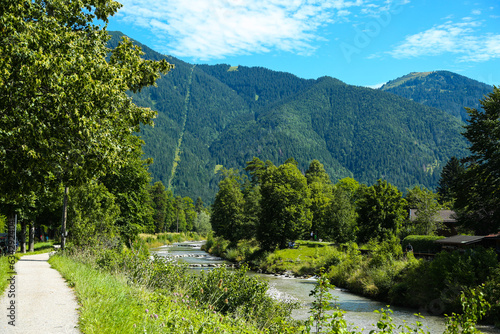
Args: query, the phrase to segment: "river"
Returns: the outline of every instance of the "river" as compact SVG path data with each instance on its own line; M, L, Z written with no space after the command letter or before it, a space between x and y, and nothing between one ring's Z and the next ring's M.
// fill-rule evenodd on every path
M346 311L345 319L360 329L364 328L364 333L368 333L381 316L373 311L388 308L386 304L353 294L337 288L330 292L341 309ZM308 295L314 287L316 280L313 278L307 279L261 274L250 271L249 275L256 275L268 281L270 286L270 293L279 298L294 298L300 301L303 307L294 311L292 315L295 319L304 320L309 317L309 312L313 298ZM161 256L176 258L189 264L192 270L208 270L213 267L230 263L222 259L215 257L201 250L202 242L186 242L155 248L150 250L152 254L157 254ZM417 318L414 314L420 311L401 307L391 306L393 320L398 325L404 323L413 324L420 320L431 333L443 333L445 326L445 318L441 316L435 316L423 313L424 319ZM485 333L500 333L500 330L480 325L479 329Z

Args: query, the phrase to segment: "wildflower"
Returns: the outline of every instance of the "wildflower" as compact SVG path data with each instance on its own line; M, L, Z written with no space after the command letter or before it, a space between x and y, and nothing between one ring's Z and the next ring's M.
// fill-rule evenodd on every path
M203 288L201 288L200 293L203 294L204 292Z
M227 298L224 300L227 305L228 303L228 299Z
M221 287L223 281L224 280L220 279L218 284L218 288L222 288Z
M158 319L158 315L156 314L154 314L155 319Z
M147 309L144 311L147 313L150 311Z
M224 292L227 292L228 290L226 286L224 289Z

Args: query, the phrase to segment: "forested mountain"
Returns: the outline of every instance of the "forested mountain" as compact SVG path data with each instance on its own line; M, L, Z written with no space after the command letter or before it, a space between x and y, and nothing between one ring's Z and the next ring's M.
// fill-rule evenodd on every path
M463 156L466 151L466 142L460 134L462 125L461 121L444 112L383 91L349 85L328 76L314 80L305 80L288 73L271 71L267 69L225 65L192 65L175 58L161 55L141 44L146 58L155 59L163 57L175 65L174 69L158 81L158 87L145 89L133 96L135 102L142 106L148 106L159 112L154 128L144 127L140 134L146 143L144 152L155 160L150 169L154 177L173 189L177 195L194 197L201 196L208 204L213 200L220 177L216 172L222 167L243 169L254 156L278 165L293 156L299 163L299 167L303 172L314 158L324 164L333 182L342 177L350 176L363 183L372 184L381 177L403 190L417 183L433 189L436 185L441 167L454 155ZM115 44L121 33L112 33Z
M431 72L414 72L386 83L380 89L415 101L426 105L440 109L464 121L467 119L467 113L464 107L479 109L481 107L479 100L492 91L494 87L458 74L447 71L433 71Z

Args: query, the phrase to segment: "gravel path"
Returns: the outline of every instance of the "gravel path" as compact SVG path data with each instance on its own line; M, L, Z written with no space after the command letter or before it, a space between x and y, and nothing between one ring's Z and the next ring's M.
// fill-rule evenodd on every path
M17 273L0 299L0 333L21 333L26 334L37 333L81 333L77 328L78 318L78 305L73 292L67 285L59 272L51 268L48 262L49 253L23 256L16 264L15 268Z

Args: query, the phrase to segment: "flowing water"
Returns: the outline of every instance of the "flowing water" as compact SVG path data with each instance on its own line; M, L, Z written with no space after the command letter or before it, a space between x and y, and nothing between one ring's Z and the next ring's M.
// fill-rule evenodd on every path
M303 320L308 318L313 299L309 294L314 287L316 280L312 278L307 279L261 274L250 272L249 275L256 275L268 281L270 286L269 293L278 298L285 299L294 298L301 302L302 306L291 315L296 319ZM365 334L370 331L381 316L373 311L383 308L387 309L387 305L383 303L350 293L341 289L336 289L329 291L335 299L338 306L346 312L345 319L359 329L363 328ZM208 270L214 267L230 263L220 258L212 256L200 249L202 242L185 242L161 247L150 250L152 254L157 254L161 256L176 258L189 264L192 270ZM399 325L404 323L413 324L420 320L431 333L443 333L445 326L445 317L430 315L420 311L425 318L421 319L414 315L418 310L392 306L390 308L393 312L392 317L395 324ZM500 333L500 330L488 327L480 327L480 330L486 333Z

